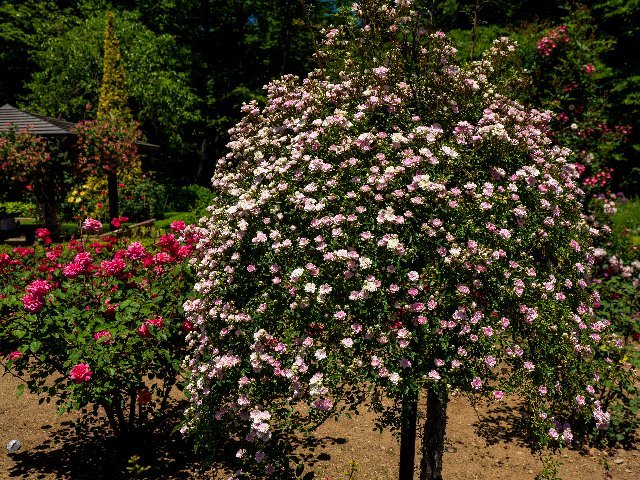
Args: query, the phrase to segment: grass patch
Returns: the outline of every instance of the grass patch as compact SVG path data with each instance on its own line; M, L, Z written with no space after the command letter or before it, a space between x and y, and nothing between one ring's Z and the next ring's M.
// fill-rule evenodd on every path
M636 198L619 206L617 212L611 219L613 232L617 236L621 237L630 236L631 241L637 244L640 239L640 198Z
M168 229L171 223L175 221L182 220L188 223L193 223L195 222L191 219L195 216L193 212L187 211L189 212L166 212L164 218L155 222L154 226L160 229Z

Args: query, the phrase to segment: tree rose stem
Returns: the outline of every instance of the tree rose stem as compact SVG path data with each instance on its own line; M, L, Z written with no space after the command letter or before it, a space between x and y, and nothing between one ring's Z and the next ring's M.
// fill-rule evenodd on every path
M406 393L403 398L402 407L403 411L402 416L400 453L399 480L413 480L414 476L415 454L416 427L417 419L418 398L416 392L411 391Z
M427 392L427 416L423 432L420 480L442 480L442 463L444 448L445 435L447 416L446 411L448 398L446 391L441 393L428 389Z

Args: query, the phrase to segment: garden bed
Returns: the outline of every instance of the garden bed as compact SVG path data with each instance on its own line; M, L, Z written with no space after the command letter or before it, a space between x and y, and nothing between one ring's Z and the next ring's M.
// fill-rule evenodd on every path
M7 374L0 378L0 439L3 445L16 437L23 445L20 451L9 455L4 448L0 460L0 471L6 472L7 478L54 480L93 480L145 478L150 479L209 479L224 478L222 468L200 473L198 459L178 435L171 434L171 422L156 425L156 434L150 441L125 443L108 438L108 426L103 420L91 423L77 434L73 423L77 415L55 416L56 406L44 403L39 405L38 397L26 393L17 400L14 393L19 381ZM517 428L518 409L513 405L479 407L477 413L464 397L454 397L450 404L447 446L444 461L444 477L448 480L489 479L516 480L533 479L544 467L543 459L549 457L549 452L539 454L531 452ZM314 437L301 439L300 452L305 454L307 467L314 469L320 479L343 480L354 462L358 472L351 478L362 480L394 480L397 476L398 444L388 432L381 434L373 431L373 415L365 414L357 418L330 422L320 428ZM558 477L567 480L633 480L640 470L640 450L566 450L552 457L559 462ZM126 469L134 464L130 460L133 455L139 455L138 465L149 469L137 477Z

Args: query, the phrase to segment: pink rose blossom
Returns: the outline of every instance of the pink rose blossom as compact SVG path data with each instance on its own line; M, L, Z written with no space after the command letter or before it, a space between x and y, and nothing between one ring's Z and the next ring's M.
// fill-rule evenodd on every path
M73 367L70 372L69 376L74 382L79 383L85 383L89 381L94 373L90 369L89 365L85 363L80 363Z
M102 228L102 223L99 221L95 219L88 218L83 222L82 227L84 231L90 234L95 234L99 233Z

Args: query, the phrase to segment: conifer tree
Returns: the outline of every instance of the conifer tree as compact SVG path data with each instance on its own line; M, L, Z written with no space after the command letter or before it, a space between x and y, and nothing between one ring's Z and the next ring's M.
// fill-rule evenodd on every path
M106 15L105 22L104 45L103 78L100 92L97 116L99 120L107 120L114 117L125 118L131 118L127 103L128 97L126 86L125 71L119 44L115 29L115 13L108 11ZM111 218L115 218L119 216L117 172L111 171L108 176L109 213Z
M97 115L99 120L112 116L123 116L130 117L131 115L127 105L128 97L126 86L126 77L119 43L115 29L115 14L107 11L104 38L104 52L103 75L102 84L100 90L99 102Z

